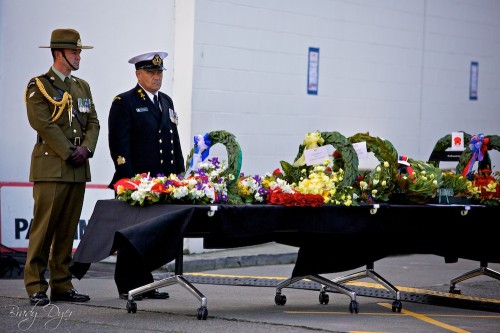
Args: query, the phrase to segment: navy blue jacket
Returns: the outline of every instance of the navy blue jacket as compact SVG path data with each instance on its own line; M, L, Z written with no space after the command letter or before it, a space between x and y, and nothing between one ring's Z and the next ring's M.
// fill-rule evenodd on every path
M108 138L111 157L115 166L115 173L109 187L113 189L113 184L120 179L132 177L139 173L149 173L153 178L159 174L168 175L172 173L177 174L185 171L184 162L177 127L177 115L174 110L173 101L168 95L158 92L162 112L156 107L141 87L137 85L136 87L115 97L111 106L108 121L109 136Z

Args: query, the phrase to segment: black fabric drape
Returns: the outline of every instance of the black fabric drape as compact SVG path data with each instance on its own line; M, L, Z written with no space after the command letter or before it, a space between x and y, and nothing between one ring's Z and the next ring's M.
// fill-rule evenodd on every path
M218 205L212 217L208 216L210 205L187 205L159 204L142 207L132 206L125 202L113 200L100 200L97 204L74 257L72 272L78 278L82 278L91 263L100 261L127 244L143 259L147 269L153 270L176 258L184 237L204 237L204 248L229 248L260 244L273 241L299 247L297 260L292 276L340 272L356 268L389 256L412 254L434 254L444 257L446 262L454 262L459 258L491 262L500 262L500 251L496 248L500 226L497 221L500 210L499 206L473 206L465 212L464 206L442 205L398 205L382 204L375 212L372 205L362 205L354 207L337 206L307 207L289 207L269 205Z

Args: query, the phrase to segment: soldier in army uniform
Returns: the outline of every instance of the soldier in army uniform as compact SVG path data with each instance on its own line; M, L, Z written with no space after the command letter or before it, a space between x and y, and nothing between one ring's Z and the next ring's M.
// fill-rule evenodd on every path
M30 80L25 93L25 99L29 123L38 134L31 158L30 179L33 183L34 213L33 220L29 235L29 244L24 276L25 286L32 305L42 306L52 301L86 302L90 299L88 295L77 293L72 284L72 276L69 270L74 236L81 212L84 198L86 182L91 180L90 168L88 159L92 157L97 143L100 128L89 85L86 81L71 75L71 71L79 70L81 50L93 48L92 46L82 46L79 33L72 29L57 29L52 32L50 46L41 46L41 48L51 48L54 63L48 72ZM50 277L48 284L44 276L48 265ZM51 289L50 300L46 294L50 284Z
M148 173L152 176L184 173L184 162L177 128L178 118L171 98L160 90L164 72L163 59L167 56L167 52L149 52L129 59L129 63L134 64L138 83L134 88L115 97L112 103L108 121L110 154L115 166L115 173L109 187L113 188L114 183L123 178L129 178L141 173ZM120 297L126 299L128 291L153 281L152 274L142 266L140 258L132 258L133 253L124 248L118 250L115 279ZM168 294L155 291L142 295L146 298L167 298Z

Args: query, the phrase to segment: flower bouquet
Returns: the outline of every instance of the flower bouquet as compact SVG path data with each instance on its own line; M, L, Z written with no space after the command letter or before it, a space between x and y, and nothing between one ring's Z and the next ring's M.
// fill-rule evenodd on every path
M367 174L360 174L355 182L354 188L356 189L357 200L369 203L387 202L394 187L394 183L389 162L385 161Z
M467 189L470 182L467 178L461 175L456 174L449 170L442 172L442 186L438 190L437 196L434 198L433 202L440 204L469 204L470 200L466 196Z
M325 204L333 204L349 206L357 204L353 196L354 190L353 186L341 186L344 176L344 171L340 168L336 173L328 166L331 161L327 160L322 164L313 166L312 170L302 169L303 176L295 188L295 190L303 194L321 195Z
M456 174L451 171L444 171L442 174L443 183L442 188L449 189L452 191L453 196L458 197L465 197L468 187L468 182L467 178L461 175Z
M296 206L301 206L318 207L324 204L323 196L318 194L302 193L295 189L295 183L288 183L280 169L276 169L272 174L266 174L262 182L263 187L267 189L268 193L267 198L267 203L275 205Z
M310 194L303 194L296 190L294 183L289 184L285 179L280 169L276 169L272 174L266 173L264 177L257 176L241 176L237 181L236 186L238 194L242 198L245 203L265 203L277 205L294 206L308 206L317 207L323 205L324 201L322 195Z
M413 168L413 172L410 174L400 174L398 177L396 187L396 193L400 195L404 194L406 200L412 203L422 204L428 202L436 196L439 188L441 187L443 182L442 177L442 171L438 168L430 164L420 161L409 159L410 163Z
M269 191L263 187L262 183L262 179L259 175L245 177L243 174L237 181L236 186L238 195L242 198L245 203L260 203L264 202Z
M225 170L224 163L220 163L216 157L205 162L199 164L199 168L184 176L172 174L168 176L160 175L156 177L152 177L148 174L139 174L129 179L125 178L115 183L114 188L117 195L115 199L126 201L133 205L137 204L143 206L147 204L162 203L208 204L226 202L228 199L228 192L227 187L228 179L220 174Z
M473 180L468 182L467 197L473 200L477 201L482 204L489 205L500 205L500 172L498 171L492 173L492 170L486 169L473 174Z

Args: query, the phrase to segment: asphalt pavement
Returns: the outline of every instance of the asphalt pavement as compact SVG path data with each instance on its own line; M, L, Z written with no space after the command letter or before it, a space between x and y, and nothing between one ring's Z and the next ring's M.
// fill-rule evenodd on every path
M159 288L171 294L167 300L143 300L135 302L137 313L127 312L127 301L119 299L113 277L114 268L113 257L91 266L90 270L82 280L74 280L75 288L80 292L90 294L91 300L86 303L52 303L42 308L30 306L21 277L0 278L0 332L200 332L423 332L427 333L458 332L500 333L500 281L487 276L479 276L457 284L462 294L450 293L450 280L468 271L479 268L479 262L460 259L457 263L446 264L443 258L432 255L411 255L385 258L375 263L374 272L395 286L400 291L401 309L394 308L394 295L370 277L345 283L346 287L355 292L358 313L350 311L352 297L328 288L320 305L320 285L312 280L301 280L281 290L280 295L286 298L285 305L276 305L276 286L291 275L297 252L296 248L274 243L184 256L184 278L206 297L208 318L198 320L201 301L179 284ZM153 273L156 280L166 279L173 275L173 262ZM365 266L351 271L321 276L329 280L355 272L366 272ZM489 264L490 270L500 271L500 264Z

